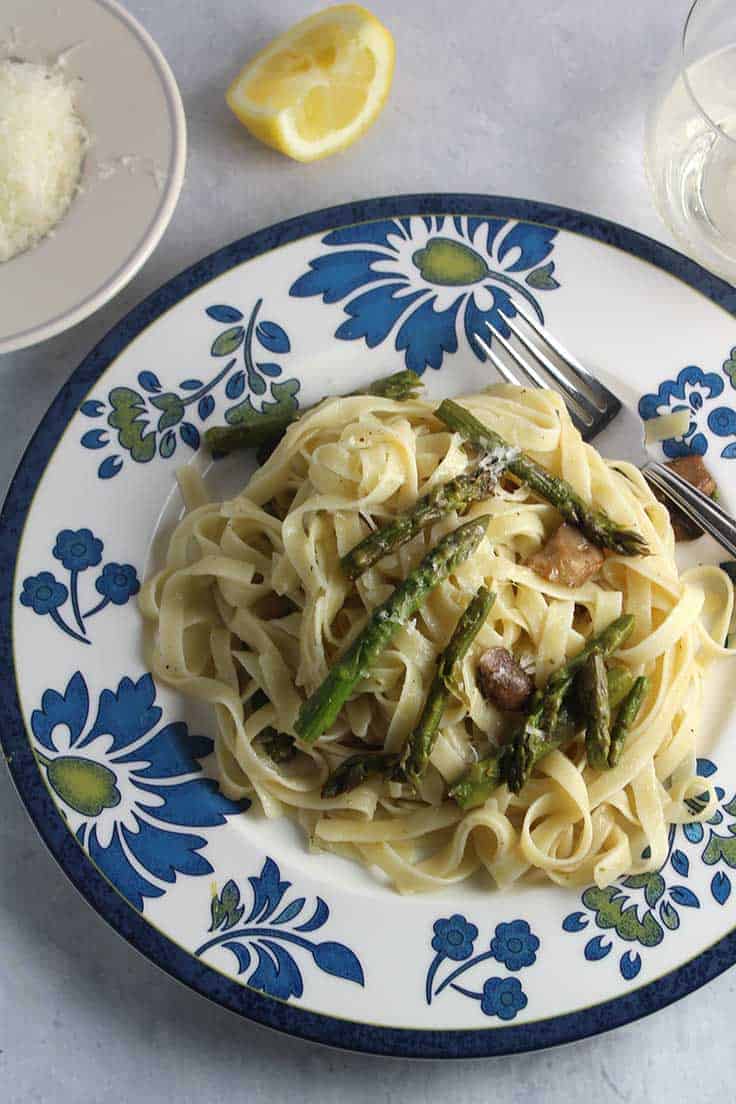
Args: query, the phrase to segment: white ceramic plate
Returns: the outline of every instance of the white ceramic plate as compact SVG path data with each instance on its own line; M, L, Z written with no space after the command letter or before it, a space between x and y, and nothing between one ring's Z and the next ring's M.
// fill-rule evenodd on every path
M158 243L173 213L183 181L186 153L186 126L179 92L168 64L148 33L114 0L4 0L0 12L0 53L49 64L63 54L69 77L78 79L78 108L93 140L83 170L82 189L53 233L35 247L0 266L0 353L37 343L77 323L108 301L135 275Z
M683 405L692 412L686 439L664 442L668 456L689 448L704 454L732 508L736 450L736 326L730 312L735 292L681 256L624 228L559 208L499 198L449 195L378 200L298 218L227 247L163 287L107 336L65 386L42 423L15 477L0 524L1 637L7 667L16 673L0 685L1 738L19 791L44 839L83 895L133 944L187 984L248 1017L326 1043L393 1054L449 1057L505 1053L567 1041L629 1021L684 994L735 961L733 870L736 865L736 750L732 687L714 675L700 773L716 774L720 808L710 824L672 831L668 859L659 873L595 893L525 885L500 894L482 880L429 896L401 898L357 866L336 856L310 855L291 821L266 822L255 808L228 803L210 779L213 719L152 679L145 670L135 595L178 511L174 471L196 451L203 427L269 402L310 404L326 392L351 389L405 363L420 372L435 397L482 387L492 376L469 339L493 311L510 314L518 302L543 313L552 330L645 416ZM243 469L241 457L211 469L214 490ZM719 560L718 549L703 540L690 550L698 558Z

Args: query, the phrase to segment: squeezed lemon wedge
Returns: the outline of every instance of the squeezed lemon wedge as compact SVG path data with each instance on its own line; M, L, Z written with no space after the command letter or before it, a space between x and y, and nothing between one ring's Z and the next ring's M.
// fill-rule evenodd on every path
M247 63L226 92L227 104L246 128L260 141L301 162L313 161L346 148L368 129L383 108L391 86L395 56L394 40L387 28L366 9L356 4L340 4L318 12L284 32Z

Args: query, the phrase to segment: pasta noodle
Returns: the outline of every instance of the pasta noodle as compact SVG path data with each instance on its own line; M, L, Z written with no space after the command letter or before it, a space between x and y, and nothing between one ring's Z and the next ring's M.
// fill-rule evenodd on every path
M635 467L605 460L581 439L557 394L500 385L461 402L552 472L565 477L580 495L644 537L651 554L633 558L609 553L598 575L576 589L546 580L525 564L560 522L558 513L523 486L499 485L490 499L474 504L462 520L486 513L492 519L479 549L434 591L358 685L335 725L311 747L297 742L297 755L279 764L266 751L271 731L293 735L300 703L322 682L334 660L361 629L370 613L459 519L451 513L351 583L341 571L339 558L378 525L470 466L462 440L438 422L429 403L358 396L324 401L294 424L240 494L225 502L208 502L199 478L186 473L181 484L189 509L171 537L165 567L144 586L140 607L152 626L151 667L157 678L214 707L218 731L216 750L221 787L229 797L255 796L267 817L296 816L315 848L332 849L379 870L403 893L435 889L485 870L500 888L535 872L561 884L608 883L626 873L656 869L666 856L669 825L713 814L710 783L696 775L696 749L705 670L716 658L733 654L723 645L733 616L734 588L725 573L709 565L679 574L669 516ZM494 646L505 646L531 666L538 686L582 647L585 639L625 612L635 614L637 627L615 661L649 677L649 692L616 767L599 773L586 765L583 739L544 758L518 796L501 784L482 807L464 813L447 795L448 786L505 734L506 718L476 687L479 654ZM329 772L361 746L400 752L419 716L437 660L468 600L483 583L498 595L488 618L463 661L427 772L416 794L404 783L372 779L352 791L326 800L320 794Z

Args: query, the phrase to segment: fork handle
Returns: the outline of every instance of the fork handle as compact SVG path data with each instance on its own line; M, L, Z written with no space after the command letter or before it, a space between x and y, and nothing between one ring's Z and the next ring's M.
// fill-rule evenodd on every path
M671 469L660 463L652 460L642 467L642 472L651 484L658 489L693 521L712 536L736 560L736 520L714 501L702 493Z

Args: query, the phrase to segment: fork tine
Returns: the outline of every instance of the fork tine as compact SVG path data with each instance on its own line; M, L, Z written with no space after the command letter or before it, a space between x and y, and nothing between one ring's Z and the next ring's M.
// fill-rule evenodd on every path
M569 350L536 319L524 309L517 306L517 311L535 333L543 339L552 350L556 352L569 369L572 374L582 380L594 398L595 404L601 413L608 414L613 407L614 413L620 409L620 400L588 371Z
M515 386L523 386L523 385L508 366L499 358L488 343L487 343L476 333L474 336L476 343L484 352L505 382Z
M486 322L491 333L504 347L517 368L532 382L533 386L545 389L547 384L532 366L528 364L508 342ZM519 387L524 385L504 361L495 354L490 345L483 340L479 335L475 333L474 338L479 347L484 351L496 369L506 382ZM582 419L572 403L562 394L562 398L566 405L573 423L584 438L590 435L591 423Z
M506 322L518 340L538 361L555 381L569 408L571 403L566 400L571 400L580 412L584 421L590 426L601 412L596 404L592 403L588 398L574 383L570 381L552 360L545 353L542 349L534 345L527 336L511 319L507 318ZM537 386L547 387L547 383L537 376L540 381ZM574 375L574 368L570 368ZM503 343L510 348L507 342ZM496 335L502 340L501 335Z
M537 371L533 364L523 358L519 353L503 335L498 330L493 328L490 323L486 322L486 325L493 335L507 352L509 356L514 362L531 381L537 387L543 389L547 387L547 383ZM534 354L534 348L529 349Z

